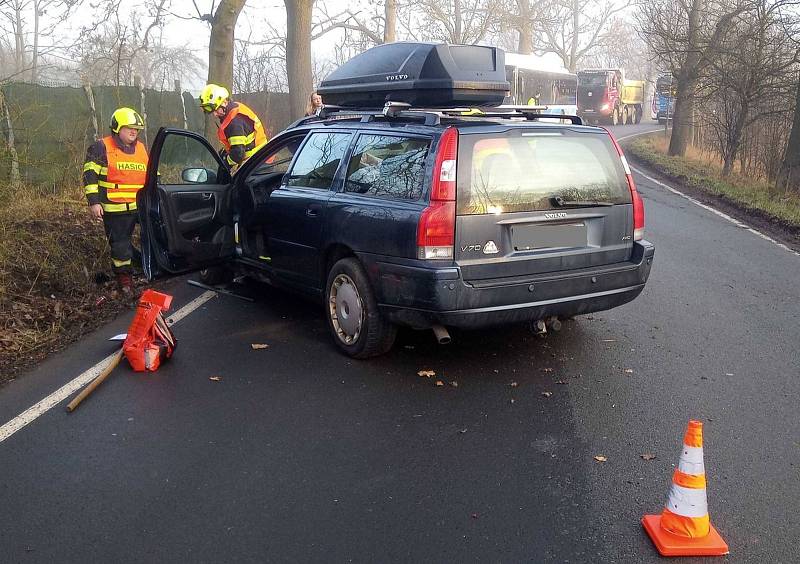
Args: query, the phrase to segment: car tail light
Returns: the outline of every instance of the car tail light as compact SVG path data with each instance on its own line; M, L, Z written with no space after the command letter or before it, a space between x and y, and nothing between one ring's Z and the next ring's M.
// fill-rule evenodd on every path
M452 259L454 255L456 204L456 186L458 135L456 128L448 127L443 133L439 141L435 158L429 206L424 209L420 216L417 233L418 259Z
M642 240L644 236L645 220L645 213L643 201L636 188L629 165L625 157L621 147L611 132L606 130L613 143L622 162L631 196L633 207L633 215L634 223L633 240L637 241Z

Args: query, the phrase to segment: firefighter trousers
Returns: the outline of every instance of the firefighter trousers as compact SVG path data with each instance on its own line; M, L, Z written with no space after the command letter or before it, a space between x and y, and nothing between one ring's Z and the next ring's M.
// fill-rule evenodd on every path
M110 245L113 270L115 274L130 274L132 270L132 259L139 259L140 253L138 249L134 249L131 240L134 228L138 220L137 212L106 213L102 216L106 235Z

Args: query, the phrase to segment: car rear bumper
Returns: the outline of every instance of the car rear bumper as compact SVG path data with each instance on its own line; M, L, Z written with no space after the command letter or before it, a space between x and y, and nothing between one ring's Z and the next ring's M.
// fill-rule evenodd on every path
M427 328L437 324L467 328L474 328L542 319L551 316L569 316L610 309L633 300L642 292L649 275L654 255L654 247L650 242L642 241L634 244L631 260L620 264L526 277L473 281L463 281L459 267L428 268L384 262L363 257L382 312L393 322L418 328Z

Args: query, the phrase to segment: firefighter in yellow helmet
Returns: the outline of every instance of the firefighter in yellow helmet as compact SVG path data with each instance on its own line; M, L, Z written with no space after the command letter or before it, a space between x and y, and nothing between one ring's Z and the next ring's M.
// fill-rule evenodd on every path
M126 293L132 290L132 260L134 251L130 240L137 220L136 201L137 192L144 186L148 162L148 153L143 143L137 138L144 125L143 118L134 110L123 106L113 113L110 126L111 133L89 146L83 170L83 183L92 219L103 222L110 246L113 270L121 289Z
M230 95L227 89L215 84L207 84L203 89L199 98L201 107L205 112L213 114L219 120L218 137L226 152L228 165L239 166L266 143L268 139L262 123L254 111L241 102L230 101Z

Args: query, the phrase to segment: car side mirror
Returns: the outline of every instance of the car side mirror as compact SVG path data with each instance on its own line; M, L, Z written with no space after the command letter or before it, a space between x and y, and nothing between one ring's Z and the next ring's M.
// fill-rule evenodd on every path
M187 168L182 171L181 176L182 180L188 183L195 184L212 184L216 182L217 176L215 172L211 170L203 168Z

